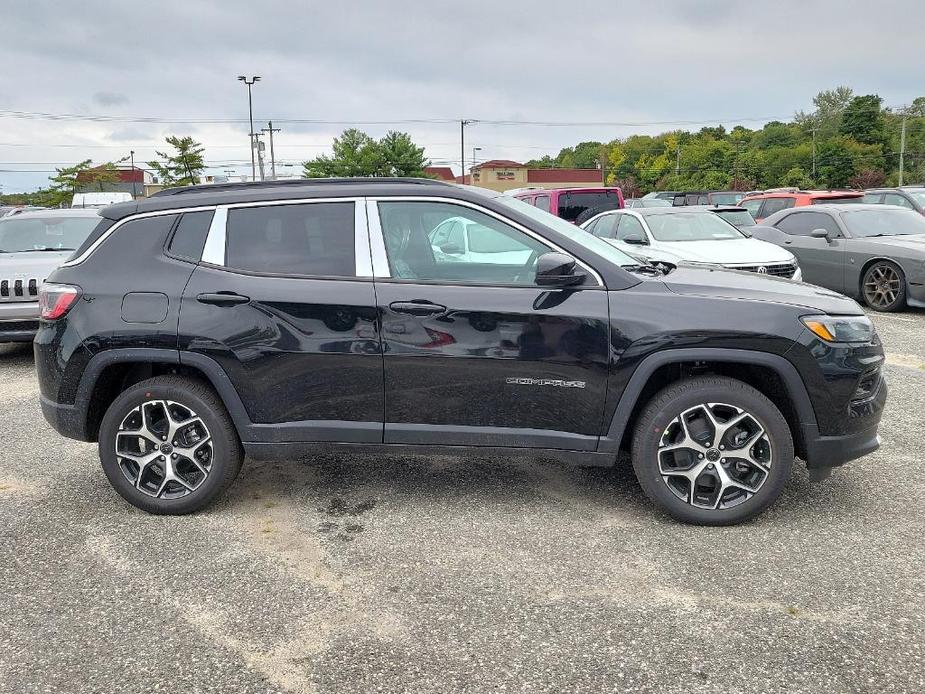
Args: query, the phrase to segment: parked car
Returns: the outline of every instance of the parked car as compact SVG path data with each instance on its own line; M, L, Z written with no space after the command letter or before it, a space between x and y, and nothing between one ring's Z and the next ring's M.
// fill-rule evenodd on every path
M580 224L595 214L605 210L623 208L624 204L622 190L618 187L589 187L587 188L570 188L522 191L514 193L513 197L575 224Z
M660 198L633 198L624 200L624 207L628 209L635 208L666 207L671 207L671 202Z
M797 280L801 279L800 269L793 254L772 244L749 237L710 208L696 207L663 208L637 209L603 213L586 222L581 228L627 252L650 262L676 266L682 262L716 265L730 269L757 273Z
M872 189L864 192L862 203L894 205L913 210L925 215L925 186L909 186L907 187Z
M42 321L34 343L43 414L58 432L74 439L98 442L103 469L116 490L131 503L152 513L183 514L203 508L232 483L244 459L293 459L330 450L468 455L537 455L581 464L614 465L622 445L631 449L634 468L645 492L670 515L687 522L719 525L740 522L762 511L780 495L797 454L818 481L834 467L878 448L877 428L887 394L880 370L884 353L872 325L855 302L832 292L772 277L693 265L661 272L561 219L507 195L422 179L342 179L193 186L102 210L103 219L70 260L53 272L41 290ZM442 221L462 217L530 253L515 264L484 263L434 255L428 236ZM710 213L665 212L705 216L731 235L739 232Z
M39 291L43 281L59 264L65 261L99 223L100 219L95 210L48 210L23 212L17 215L0 218L0 342L27 342L32 340L38 327L39 313Z
M87 193L77 193L73 196L71 206L73 208L101 208L113 204L124 202L130 202L133 198L131 193L125 192L91 192Z
M496 234L493 230L478 222L464 217L452 217L439 223L427 236L436 260L440 261L501 264L511 265L522 264L526 262L531 252L516 241Z
M642 199L659 199L666 200L670 203L674 200L675 196L681 193L681 191L653 191L644 195Z
M756 195L747 196L740 201L739 205L747 209L758 223L778 211L795 207L819 204L859 203L864 194L858 191L798 191L796 192L767 192Z
M740 206L730 205L728 206L716 206L703 208L717 215L726 221L732 224L741 230L747 230L748 228L757 225L748 210ZM744 232L749 235L747 231Z
M804 209L783 210L767 218L763 225L752 228L753 236L778 245L792 252L799 260L805 281L831 289L863 301L871 308L880 311L897 311L907 305L925 308L925 218L914 211L893 206L865 204L836 204Z
M0 218L4 217L8 215L19 208L15 206L0 206Z

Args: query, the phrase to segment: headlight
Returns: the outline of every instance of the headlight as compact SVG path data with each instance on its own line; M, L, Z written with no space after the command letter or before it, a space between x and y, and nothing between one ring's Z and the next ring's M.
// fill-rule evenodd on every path
M873 323L865 316L841 316L815 315L802 317L801 319L805 326L818 337L828 343L866 343L872 339L874 332Z

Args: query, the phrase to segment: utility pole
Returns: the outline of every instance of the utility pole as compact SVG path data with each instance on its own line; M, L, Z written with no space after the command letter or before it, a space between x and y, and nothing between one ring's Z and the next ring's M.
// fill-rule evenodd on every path
M255 135L253 123L252 92L252 86L262 78L259 76L253 76L248 79L245 75L240 75L236 78L247 85L248 93L249 118L250 126L249 132L252 164L252 180L256 180L255 145Z
M736 153L734 167L734 179L733 190L738 190L738 176L739 154L740 150L741 140L736 140Z
M137 192L135 174L134 155L134 150L130 150L131 169L132 181L132 196L134 200L137 196Z
M816 128L811 129L812 137L812 171L811 178L813 179L813 183L815 184L816 174Z
M473 147L472 150L472 159L473 167L476 163L476 154L477 152L482 150L482 148L480 147Z
M899 186L902 186L904 181L904 159L906 139L906 130L907 116L905 110L903 113L901 129L901 138L899 160L899 169L898 182Z
M265 148L265 144L259 139L262 137L262 133L254 133L254 140L261 182L265 180L264 154Z
M462 183L465 184L465 126L476 123L476 120L468 119L460 119L460 139L461 153Z
M680 176L680 156L681 152L680 139L678 142L676 152L676 175Z
M268 127L260 131L269 134L269 139L271 163L271 180L276 180L275 157L274 148L273 133L282 131L278 128L273 128L272 121L268 121Z

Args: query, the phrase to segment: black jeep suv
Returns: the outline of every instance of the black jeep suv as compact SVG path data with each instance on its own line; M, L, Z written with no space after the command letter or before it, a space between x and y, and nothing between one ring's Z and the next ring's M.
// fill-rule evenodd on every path
M180 514L203 508L233 482L245 454L255 459L299 458L316 451L528 454L583 464L613 465L621 448L630 450L640 484L649 497L675 518L699 524L732 524L757 514L779 497L797 454L819 480L834 467L878 448L877 427L886 397L881 342L856 302L826 290L782 279L705 267L681 266L669 272L641 264L604 241L510 196L425 179L346 179L189 187L102 209L99 225L73 257L51 275L41 291L42 318L35 346L44 416L64 436L98 443L103 469L120 495L146 512Z

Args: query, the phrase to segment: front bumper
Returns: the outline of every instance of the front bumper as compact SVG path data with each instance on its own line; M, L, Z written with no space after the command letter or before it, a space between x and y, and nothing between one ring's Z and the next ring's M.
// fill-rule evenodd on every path
M39 304L33 300L28 302L0 302L0 343L7 342L31 342L37 332L39 315Z

